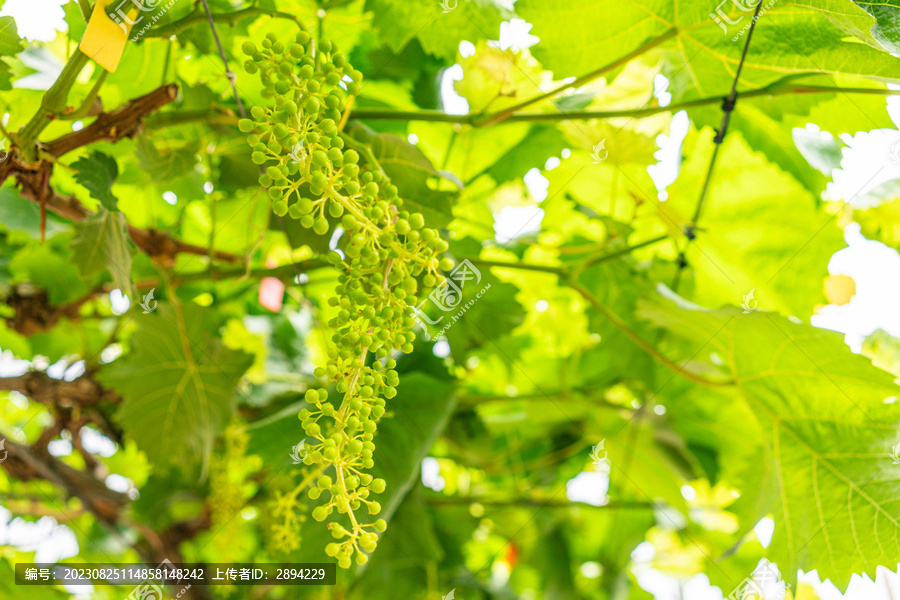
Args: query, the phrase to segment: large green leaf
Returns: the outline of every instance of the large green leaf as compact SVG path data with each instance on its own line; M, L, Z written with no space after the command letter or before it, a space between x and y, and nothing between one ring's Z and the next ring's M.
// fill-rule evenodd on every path
M91 278L109 269L114 284L125 294L132 297L131 269L134 250L131 245L127 231L127 221L122 213L115 211L111 212L100 206L96 213L75 224L77 236L71 245L73 253L71 261L77 265L83 277Z
M898 506L900 502L900 469L888 456L897 434L900 406L890 401L900 392L891 375L850 351L838 333L797 324L774 314L755 311L745 315L738 309L708 310L661 299L644 305L642 313L658 325L705 344L717 353L743 397L765 431L765 450L758 458L758 488L746 490L758 498L756 519L772 511L777 529L769 553L785 573L814 569L843 589L853 573L867 573L874 578L876 565L895 565L900 557Z
M806 189L760 154L749 151L743 140L736 136L727 140L720 151L700 221L701 228L687 255L696 275L696 302L706 305L738 304L752 289L761 308L772 309L806 319L817 304L825 304L821 282L827 275L827 258L844 246L843 236L834 216L827 213ZM706 176L713 147L712 132L708 130L687 139L686 146L689 156L676 183L669 188L670 198L666 205L679 214L686 225L699 199L700 188Z
M418 37L424 50L430 54L443 58L453 58L461 41L465 40L474 42L480 39L491 39L498 36L500 23L507 14L495 0L447 0L443 2L428 0L367 0L366 9L374 13L374 26L394 52L398 52L414 37Z
M558 78L584 75L640 49L669 32L672 37L665 42L667 65L665 71L675 101L692 97L723 95L729 91L746 37L733 38L751 22L752 11L741 11L736 3L725 3L722 7L725 17L737 23L722 27L709 15L717 10L714 3L673 2L657 0L623 4L614 0L577 0L561 5L551 0L523 0L517 3L518 14L535 25L533 33L541 39L534 53ZM893 79L900 77L900 66L875 47L846 40L845 32L831 21L825 11L809 6L812 2L777 2L762 15L757 23L741 77L741 88L759 88L774 82L789 74L823 73L832 74L843 73ZM845 0L841 3L853 11L854 31L862 32L867 15Z
M208 459L215 436L224 430L236 406L235 396L240 378L252 362L252 355L228 349L216 338L216 331L209 324L210 318L201 308L187 305L182 308L183 314L170 305L160 304L157 310L149 314L140 314L133 317L137 330L131 340L132 352L100 371L99 379L124 397L115 418L146 454L155 468L165 472L173 466L191 467Z

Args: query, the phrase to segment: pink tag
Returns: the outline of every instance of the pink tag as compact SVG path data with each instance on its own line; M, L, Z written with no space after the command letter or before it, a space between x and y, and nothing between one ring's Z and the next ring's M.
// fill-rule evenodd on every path
M258 298L261 305L271 311L276 313L280 311L283 305L285 286L280 279L272 277L266 277L261 280L259 290Z

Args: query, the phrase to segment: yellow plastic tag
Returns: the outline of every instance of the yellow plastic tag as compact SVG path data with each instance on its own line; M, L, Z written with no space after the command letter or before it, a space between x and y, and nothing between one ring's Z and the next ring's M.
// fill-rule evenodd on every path
M115 72L121 58L133 22L128 10L133 8L132 13L136 10L134 4L128 0L97 0L93 9L91 17L79 47L82 52L94 60L108 72ZM107 7L112 3L117 3L112 19L107 13Z

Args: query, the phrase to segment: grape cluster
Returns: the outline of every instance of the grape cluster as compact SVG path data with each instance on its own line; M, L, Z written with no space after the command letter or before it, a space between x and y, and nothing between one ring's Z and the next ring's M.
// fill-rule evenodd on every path
M327 324L334 332L326 366L317 368L315 376L333 382L341 401L332 403L325 389L309 389L305 395L310 407L298 413L304 432L316 441L306 446L305 464L314 468L308 494L313 501L324 494L325 500L311 512L314 519L322 522L336 512L347 517L348 527L335 520L328 525L335 540L325 551L347 569L353 559L364 565L386 525L382 518L369 522L357 513L362 510L375 517L382 508L373 496L384 491L386 482L365 472L372 467L376 429L399 382L394 352L412 352L414 312L420 290L442 283L440 269L453 266L440 257L449 247L435 229L426 228L422 213L403 211L403 200L367 146L342 132L353 98L360 92L361 73L353 69L332 41L314 42L306 32L299 32L292 44L282 44L271 33L260 45L244 43L246 72L260 74L266 96L274 99L274 107L253 106L251 119L242 119L238 127L249 136L253 161L264 169L259 182L268 189L275 215L299 219L301 225L323 236L336 223L340 229L340 252L332 251L327 258L339 272L339 282L329 303L336 315Z

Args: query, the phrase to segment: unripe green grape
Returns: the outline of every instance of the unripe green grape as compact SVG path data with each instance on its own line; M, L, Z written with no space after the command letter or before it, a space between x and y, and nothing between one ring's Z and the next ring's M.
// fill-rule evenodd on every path
M340 551L340 544L332 542L326 545L325 549L325 553L329 556L336 557Z
M323 506L319 506L312 510L312 516L316 521L321 522L325 520L328 516L328 510Z
M313 67L309 65L303 65L299 71L299 75L301 79L309 80L313 77L315 72Z
M277 216L281 217L286 215L288 211L288 205L286 201L282 200L274 201L272 207L274 212Z
M345 191L351 196L355 195L359 193L360 188L359 184L355 181L352 180L347 182L344 186ZM345 164L344 169L345 175L347 172L347 166Z
M309 33L302 31L296 35L295 39L298 44L304 45L308 43L310 39Z
M247 41L242 44L242 49L243 53L250 56L255 55L258 51L254 43L250 41Z
M326 154L326 153L320 150L316 150L312 155L312 163L319 167L324 167L330 163Z
M312 174L311 179L311 184L316 187L320 188L324 188L327 184L327 179L324 173L317 171Z
M329 215L335 218L341 217L344 211L343 207L340 203L336 202L329 203L328 209Z
M244 68L245 72L249 74L253 74L257 73L259 69L257 65L249 60L244 62Z
M349 569L351 565L351 561L352 562L350 558L345 556L342 556L342 557L338 559L338 566L343 569Z
M255 123L249 119L243 118L238 121L239 130L244 133L249 133L255 129Z
M341 148L333 147L328 150L327 155L328 159L333 163L337 162L341 162L343 159L343 154L340 149Z
M322 131L331 136L336 130L336 123L331 119L325 119L319 124Z
M324 235L329 229L329 225L328 220L322 217L318 217L315 221L313 225L313 229L316 234L320 235Z
M368 557L366 554L362 553L357 553L355 559L358 565L365 565L368 561Z

